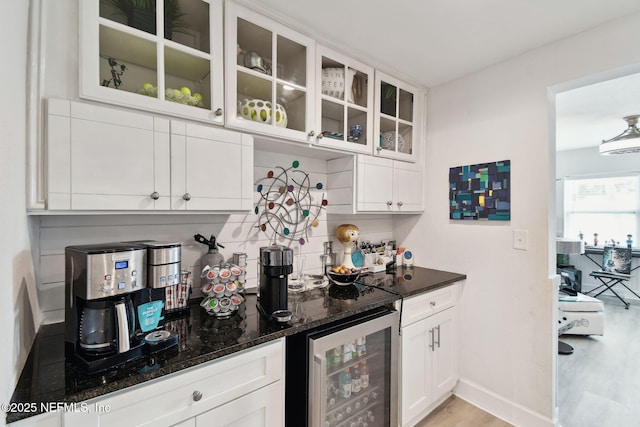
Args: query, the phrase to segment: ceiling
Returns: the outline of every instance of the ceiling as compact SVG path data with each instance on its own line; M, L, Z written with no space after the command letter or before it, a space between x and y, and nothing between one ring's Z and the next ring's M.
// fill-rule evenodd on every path
M618 78L560 93L556 97L556 149L559 151L598 146L602 141L610 139L622 133L628 126L623 117L631 115L640 115L640 74L633 74L625 77Z
M640 12L640 0L396 0L287 0L240 0L256 9L283 20L295 28L306 32L359 58L374 58L377 63L373 64L426 87L431 87L451 81L557 40L571 36L612 20ZM566 93L558 118L558 149L578 148L578 142L597 144L622 132L627 127L621 116L640 113L640 108L623 105L627 101L628 81L621 87L613 81ZM602 125L597 122L604 117Z

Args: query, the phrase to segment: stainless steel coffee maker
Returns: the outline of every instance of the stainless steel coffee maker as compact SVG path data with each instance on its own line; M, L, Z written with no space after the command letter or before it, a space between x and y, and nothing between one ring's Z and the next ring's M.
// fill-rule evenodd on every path
M146 248L142 245L123 243L108 243L106 244L71 246L65 248L65 351L67 359L89 373L99 372L134 359L142 355L143 342L135 335L136 324L135 295L146 287Z
M293 269L293 250L284 246L274 245L260 248L260 256L258 262L258 275L259 279L258 290L258 302L257 306L262 315L271 320L278 322L286 322L291 320L292 312L288 310L288 275L292 273Z

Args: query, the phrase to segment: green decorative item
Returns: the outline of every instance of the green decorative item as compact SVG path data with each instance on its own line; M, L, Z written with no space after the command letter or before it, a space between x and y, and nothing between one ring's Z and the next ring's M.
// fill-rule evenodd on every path
M258 215L257 228L271 235L270 239L276 244L278 238L291 243L296 239L299 245L303 245L308 241L310 229L319 226L318 216L328 203L323 192L319 203L314 200L323 186L320 182L311 187L309 174L298 169L300 162L295 160L290 168L276 167L280 172L269 171L266 176L258 181L256 188L261 197L255 208L254 212Z
M239 106L237 114L245 119L263 123L271 123L273 111L271 102L258 99L246 99ZM276 126L283 127L287 127L287 114L283 106L277 103L275 113L275 122Z

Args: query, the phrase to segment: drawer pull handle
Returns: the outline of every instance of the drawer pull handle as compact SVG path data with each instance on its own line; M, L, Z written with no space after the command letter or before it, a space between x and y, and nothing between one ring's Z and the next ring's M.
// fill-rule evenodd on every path
M433 307L437 306L436 305L436 302L434 301L430 301L430 305Z
M438 347L439 349L440 347L440 339L441 341L440 332L440 325L437 325L435 329L437 329L438 337L436 343Z
M196 401L196 402L201 400L203 396L202 392L195 390L193 393L193 400Z
M435 351L435 335L434 328L431 328L429 331L430 336L431 340L430 339L431 343L428 345L432 352Z

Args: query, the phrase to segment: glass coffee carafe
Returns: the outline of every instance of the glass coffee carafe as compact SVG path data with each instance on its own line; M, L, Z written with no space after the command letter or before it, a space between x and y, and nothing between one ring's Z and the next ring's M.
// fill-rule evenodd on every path
M134 331L134 314L132 300L128 297L117 300L87 301L82 311L79 329L79 340L80 348L88 354L106 354L118 352L129 347L129 343ZM122 335L118 334L121 329ZM118 314L119 311L125 315Z

